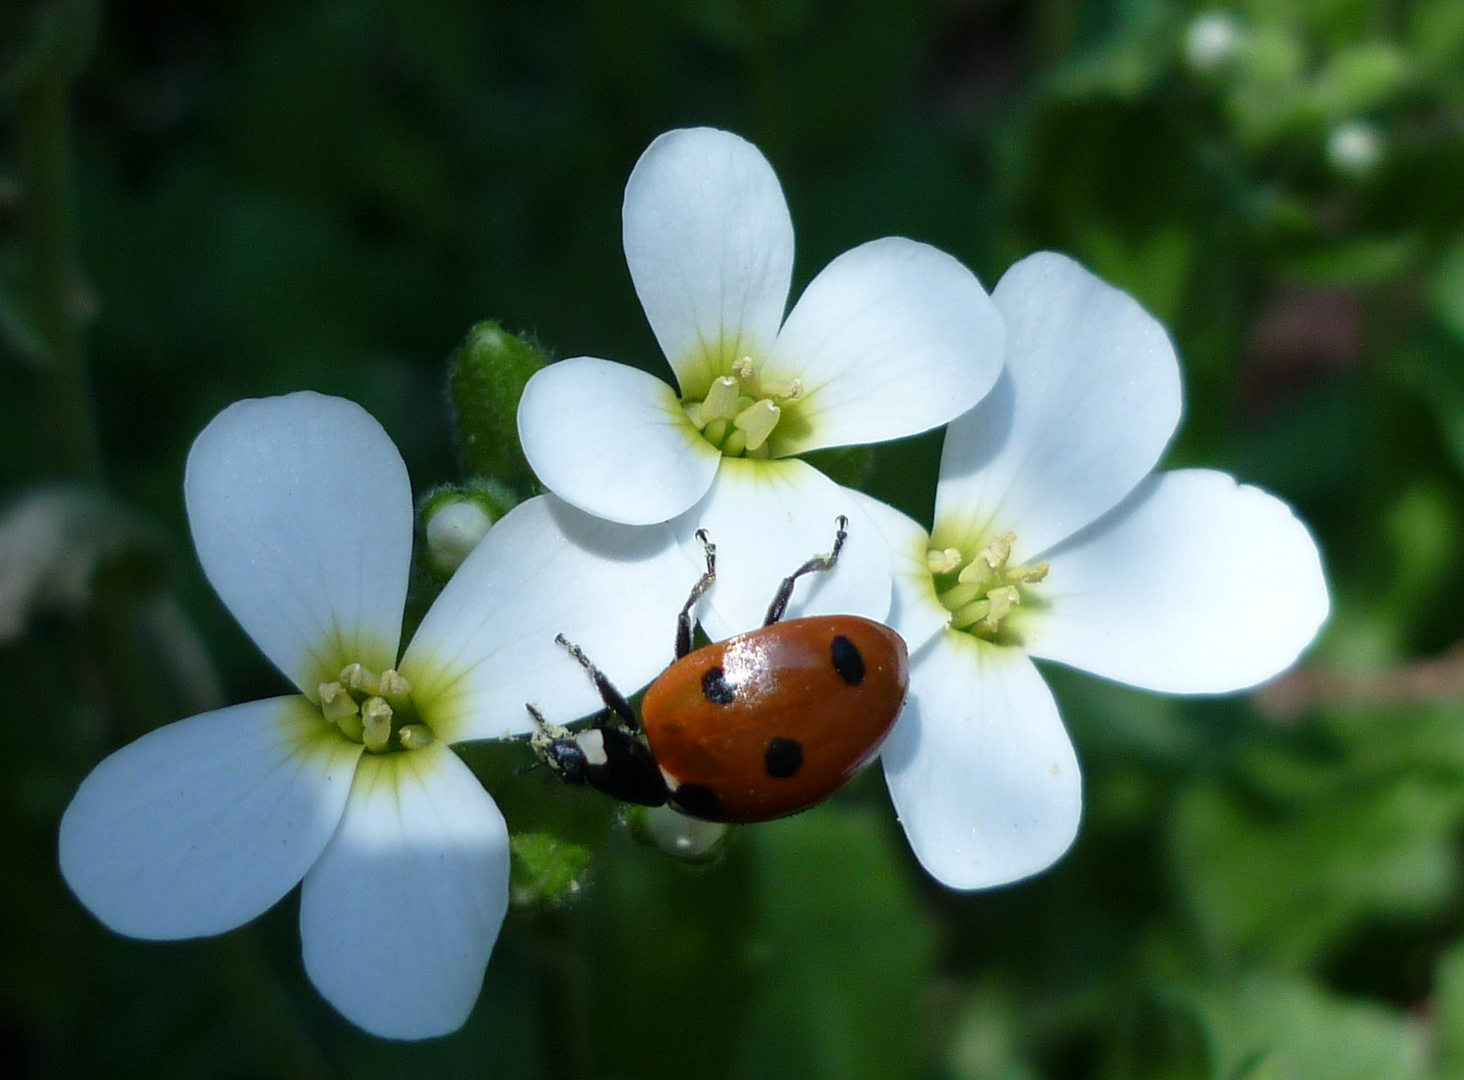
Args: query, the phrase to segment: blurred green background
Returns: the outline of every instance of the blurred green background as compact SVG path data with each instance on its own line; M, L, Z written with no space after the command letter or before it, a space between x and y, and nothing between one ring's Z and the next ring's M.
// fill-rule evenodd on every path
M1464 5L1455 0L1253 0L1222 11L1163 0L498 0L474 5L402 0L5 0L0 23L0 733L0 1077L930 1078L934 1080L1464 1078L1464 574ZM1170 327L1184 362L1188 416L1168 463L1222 467L1288 498L1317 532L1333 582L1335 615L1304 672L1250 699L1166 700L1050 669L1086 775L1086 818L1074 851L1041 878L985 894L954 895L926 879L907 851L875 768L829 804L789 821L741 829L715 865L684 866L612 827L573 896L510 914L473 1019L459 1035L425 1045L385 1044L356 1032L317 997L301 971L294 895L249 928L215 941L156 946L109 935L67 893L55 868L55 823L80 778L106 753L160 722L284 687L204 585L183 522L180 476L189 441L232 399L308 387L352 397L380 418L402 449L419 491L460 477L445 383L447 356L481 317L532 333L557 355L604 355L665 371L621 258L618 206L633 161L662 129L703 122L736 130L761 146L784 181L798 234L797 289L839 251L883 234L907 234L953 252L989 285L1030 250L1060 248L1136 296ZM869 488L928 522L940 440L935 435L877 452ZM494 790L511 804L518 779L503 768Z

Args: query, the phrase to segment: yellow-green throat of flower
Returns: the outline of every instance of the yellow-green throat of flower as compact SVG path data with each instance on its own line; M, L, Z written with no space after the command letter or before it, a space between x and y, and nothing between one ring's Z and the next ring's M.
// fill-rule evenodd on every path
M363 744L368 751L378 753L394 750L417 750L429 745L435 740L431 728L420 720L409 681L391 668L378 674L359 663L351 663L341 670L338 680L319 684L319 706L324 719L337 727L348 740Z
M927 551L927 565L933 577L938 600L951 614L950 627L989 641L1007 644L1003 623L1023 604L1024 594L1030 598L1028 587L1042 581L1047 576L1049 564L1045 561L1029 565L1009 565L1012 546L1016 539L1015 533L1003 533L970 557L956 546Z
M706 439L726 456L770 457L768 440L783 417L784 407L802 398L804 390L801 380L795 379L784 385L764 384L759 380L752 357L745 356L732 364L730 373L714 379L703 400L684 400L683 408L689 420Z

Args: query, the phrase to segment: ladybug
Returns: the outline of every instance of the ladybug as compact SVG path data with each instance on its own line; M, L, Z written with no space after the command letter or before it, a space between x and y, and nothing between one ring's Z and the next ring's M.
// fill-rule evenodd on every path
M834 568L846 536L847 519L841 516L832 552L809 560L781 582L761 628L693 650L691 610L715 581L715 547L700 530L707 565L677 619L675 660L646 690L639 714L575 644L557 637L595 683L606 708L579 732L548 723L535 706L527 705L537 728L530 742L539 758L566 783L591 786L619 800L650 806L670 805L687 816L714 822L752 823L794 814L823 801L876 755L902 709L908 686L908 649L898 633L872 620L850 615L816 616L780 622L798 577Z

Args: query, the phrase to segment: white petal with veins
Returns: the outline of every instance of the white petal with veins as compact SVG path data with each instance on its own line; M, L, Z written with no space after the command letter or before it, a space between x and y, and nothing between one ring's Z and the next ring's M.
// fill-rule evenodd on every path
M749 355L762 358L773 345L786 306L795 245L791 220L778 179L758 148L736 135L708 127L669 131L652 142L637 163L627 183L623 207L623 238L626 258L636 291L664 354L675 371L683 392L700 399L715 376L726 372L720 365Z
M233 706L161 727L107 757L82 783L61 820L59 847L61 871L72 891L107 926L129 936L159 940L199 937L229 931L264 912L294 886L318 857L338 824L362 746L344 740L304 698L291 696Z
M992 295L1007 324L1006 369L989 396L947 430L935 511L935 538L992 536L1009 531L1017 533L1016 561L1027 561L1115 506L1158 461L1179 420L1181 404L1178 362L1164 328L1128 295L1104 283L1068 257L1041 252L1014 265L1000 281Z
M848 517L848 538L836 567L829 572L807 574L797 581L785 618L834 613L855 614L882 621L889 612L891 597L890 555L882 533L866 514L862 500L799 459L757 460L726 458L709 495L672 524L687 556L701 561L702 544L694 532L704 527L717 548L717 582L700 605L700 622L714 641L760 626L780 582L809 559L829 552L834 542L837 516Z
M508 904L509 849L507 829L497 807L467 767L441 742L416 752L363 757L339 829L303 884L300 912L302 948L306 970L324 997L350 1020L367 1031L386 1038L419 1039L448 1034L460 1027L471 1013Z
M1030 652L1136 686L1173 693L1217 693L1247 688L1275 675L1293 663L1328 616L1329 598L1318 550L1307 529L1284 503L1259 489L1237 483L1226 474L1207 470L1183 470L1148 477L1123 505L1049 554L1051 569L1041 594L1047 604L1020 624Z
M1000 314L973 274L952 257L932 247L893 236L866 243L837 257L811 282L788 317L762 373L764 384L800 381L804 391L796 407L803 424L792 430L780 426L771 444L776 455L791 455L825 447L875 443L920 433L950 421L973 407L990 389L1002 368L1004 332Z
M355 403L307 391L279 397L235 402L216 416L196 439L188 456L184 486L189 520L197 552L208 579L231 612L267 657L309 697L349 658L381 671L396 659L412 552L413 506L409 478L399 453L379 423Z
M591 681L554 638L560 633L581 647L626 695L634 692L656 676L672 659L677 615L699 575L700 565L683 555L669 526L629 527L595 519L548 495L523 502L494 526L445 587L415 634L399 668L414 686L414 696L437 735L448 742L532 731L526 703L533 703L550 718L565 723L602 707Z
M526 386L518 408L518 428L526 458L544 485L578 508L611 521L640 525L660 523L684 511L707 492L722 457L689 422L675 393L664 382L638 369L604 360L582 357L557 362L535 373Z
M860 492L849 492L880 531L890 551L893 573L893 593L890 611L885 621L903 637L910 652L914 653L950 622L950 613L938 600L927 561L930 539L924 528L902 512Z
M904 711L881 754L893 802L917 858L931 875L950 888L975 889L1005 884L1040 872L1061 857L1075 837L1081 813L1081 785L1076 757L1048 687L1029 658L1019 651L992 646L959 632L947 630L912 657L911 690Z

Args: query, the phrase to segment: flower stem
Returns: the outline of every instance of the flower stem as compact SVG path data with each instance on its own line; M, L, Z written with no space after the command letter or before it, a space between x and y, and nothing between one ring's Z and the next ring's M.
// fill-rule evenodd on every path
M539 998L544 1059L542 1075L550 1080L589 1080L592 1074L589 1035L591 1019L588 977L578 939L578 920L575 912L541 911L535 915L539 980Z
M245 927L216 940L210 945L218 960L223 985L231 1010L253 1037L270 1075L289 1080L329 1080L334 1074L319 1047L309 1038L263 953L255 929Z
M22 199L24 232L33 292L33 316L45 351L39 362L37 437L45 442L47 471L81 480L100 481L103 467L88 384L81 325L93 306L75 255L71 201L70 90L91 51L97 18L96 5L86 0L53 0L38 9L31 49L5 74L15 109L16 158Z

